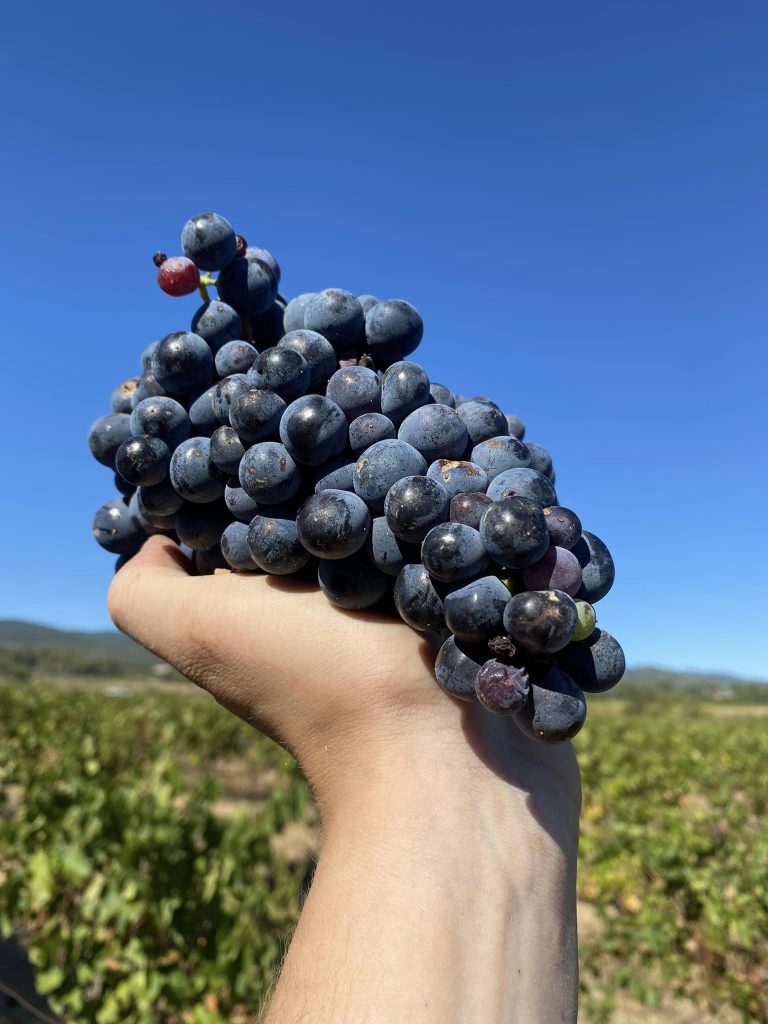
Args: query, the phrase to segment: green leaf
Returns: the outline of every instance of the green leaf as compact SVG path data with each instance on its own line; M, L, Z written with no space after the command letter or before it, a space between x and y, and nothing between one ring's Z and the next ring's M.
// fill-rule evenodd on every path
M64 971L59 967L54 966L42 971L38 972L36 976L36 987L38 992L44 995L54 992L60 988L64 982L66 976Z

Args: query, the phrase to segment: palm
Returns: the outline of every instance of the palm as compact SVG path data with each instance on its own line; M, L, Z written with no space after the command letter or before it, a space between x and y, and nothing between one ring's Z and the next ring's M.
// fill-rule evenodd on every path
M356 710L432 707L447 700L435 683L432 668L435 652L428 640L392 618L376 612L348 612L332 605L316 586L289 579L228 574L187 579L191 628L178 652L176 666L197 682L215 690L214 676L224 680L227 697L236 699L238 713L266 724L283 708L299 707L320 727L325 720L334 722ZM236 691L227 685L228 679L237 680Z
M376 612L347 612L332 606L316 586L292 579L229 573L191 578L177 546L166 538L151 537L140 553L116 576L110 591L110 610L117 625L210 692L221 703L283 744L305 763L331 742L350 748L361 735L386 743L409 732L412 736L439 735L443 749L466 761L470 771L498 775L529 792L553 779L578 799L578 772L570 743L557 748L543 746L525 738L510 719L490 715L478 706L447 697L436 684L433 672L435 651L428 639L396 619Z

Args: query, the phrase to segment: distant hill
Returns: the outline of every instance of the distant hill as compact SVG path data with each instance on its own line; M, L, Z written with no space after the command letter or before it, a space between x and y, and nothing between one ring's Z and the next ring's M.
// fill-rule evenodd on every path
M0 678L28 679L39 675L102 676L143 676L163 662L119 631L81 632L65 631L34 623L0 619ZM719 699L768 701L768 683L741 679L725 675L683 672L653 667L638 667L628 671L616 695L633 696L640 698L661 696L682 690L701 699Z
M65 631L29 622L9 620L0 620L0 647L39 646L59 649L96 652L116 657L139 666L150 666L160 660L124 634L117 631L83 632Z
M84 632L64 631L38 624L11 620L0 620L0 676L23 679L34 675L137 676L144 675L159 664L165 663L119 631Z
M726 674L687 672L650 666L642 666L627 670L623 681L647 684L665 684L683 688L708 686L721 688L736 685L763 685L768 687L768 680L753 680L742 677L731 676Z
M726 675L674 671L652 667L639 667L627 671L616 692L616 696L643 702L653 699L680 699L683 695L700 700L739 703L768 703L768 681L753 681Z

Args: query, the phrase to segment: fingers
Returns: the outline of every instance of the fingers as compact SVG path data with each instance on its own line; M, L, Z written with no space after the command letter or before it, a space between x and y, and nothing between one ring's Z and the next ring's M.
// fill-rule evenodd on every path
M114 577L108 595L108 610L113 621L118 628L155 653L167 658L179 620L179 614L189 596L188 589L190 581L186 566L186 560L175 543L166 537L156 535L149 538L138 553Z

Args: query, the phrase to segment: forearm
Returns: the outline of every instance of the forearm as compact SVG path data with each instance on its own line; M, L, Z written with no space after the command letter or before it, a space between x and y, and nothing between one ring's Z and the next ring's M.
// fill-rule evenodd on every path
M459 1024L544 1024L576 1021L577 957L575 909L575 858L577 805L567 796L547 802L483 768L470 777L464 764L443 765L417 755L410 764L396 763L351 786L328 823L322 856L267 1017L267 1024L403 1024ZM561 781L554 776L546 785L556 788Z

